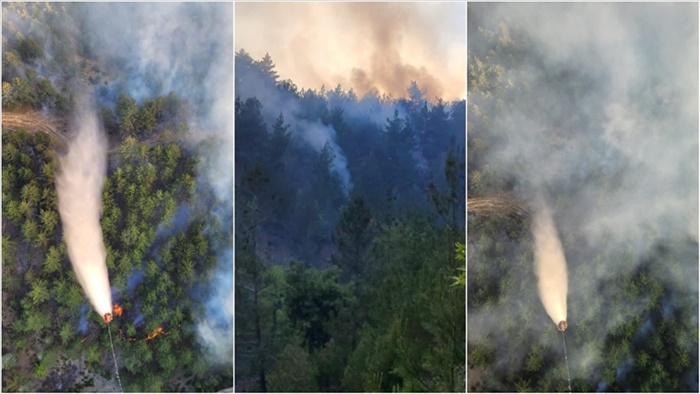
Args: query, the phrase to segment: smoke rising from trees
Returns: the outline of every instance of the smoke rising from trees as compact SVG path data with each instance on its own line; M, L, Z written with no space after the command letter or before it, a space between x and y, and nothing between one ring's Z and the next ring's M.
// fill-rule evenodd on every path
M60 174L56 180L59 213L62 221L67 250L78 280L94 308L101 316L112 311L112 302L100 218L102 203L102 189L106 172L106 140L93 108L84 99L78 104L76 114L73 122L74 134L69 146L67 155L60 160Z

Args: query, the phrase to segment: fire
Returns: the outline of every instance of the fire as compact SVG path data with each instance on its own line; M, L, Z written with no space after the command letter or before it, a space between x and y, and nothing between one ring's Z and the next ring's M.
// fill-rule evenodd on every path
M142 339L145 341L148 341L153 339L159 335L160 334L166 334L166 333L162 327L158 327L146 338ZM139 340L139 339L133 337L129 337L127 338L121 328L118 328L118 333L122 340L126 340L130 342L135 342Z
M163 334L165 333L162 327L158 327L153 331L151 335L150 335L145 339L146 341L150 340L154 338L159 334Z
M115 315L117 316L121 316L123 312L123 308L118 304L116 302L113 306L113 310Z

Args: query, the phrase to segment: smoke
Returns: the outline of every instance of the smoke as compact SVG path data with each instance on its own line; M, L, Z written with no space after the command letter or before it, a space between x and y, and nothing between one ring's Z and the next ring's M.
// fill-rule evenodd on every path
M534 215L532 226L534 241L535 272L538 279L538 292L546 311L555 324L567 320L567 297L568 281L565 255L550 213L543 203Z
M465 4L446 3L236 3L236 48L248 50L254 58L262 58L267 51L278 64L278 71L306 89L319 89L322 85L333 87L340 83L347 88L352 88L359 97L375 89L381 93L398 97L406 97L406 88L412 80L418 81L430 99L441 97L449 100L465 98L464 71L466 67L464 55Z
M145 271L142 267L142 269L133 268L132 273L127 279L127 291L132 294L136 286L141 283L145 275Z
M296 129L301 131L302 138L306 141L319 153L328 142L334 154L333 165L333 169L339 176L344 190L347 195L351 187L350 176L347 166L347 160L342 150L336 143L336 134L334 129L331 125L326 126L318 122L312 123L302 120L296 122Z
M87 310L88 312L88 306L84 303L80 308L80 318L78 326L78 332L79 332L84 335L87 333L88 329L88 321L86 315Z
M558 199L554 209L562 222L560 228L583 233L587 244L596 244L605 233L607 242L630 249L636 262L649 253L653 244L675 236L687 236L697 241L698 171L697 16L697 5L685 4L471 4L470 9L470 55L486 61L485 47L494 40L484 28L500 36L500 50L513 52L518 58L503 59L493 56L504 67L501 80L517 84L508 93L508 107L492 106L476 93L469 98L490 121L488 128L506 137L471 159L490 166L494 171L517 180L517 190L525 199L536 190L546 190ZM609 271L596 269L596 279L603 279ZM479 129L469 129L473 138L479 137Z
M613 357L606 341L623 324L643 325L645 318L660 311L647 288L635 298L623 284L640 275L652 276L676 310L654 322L657 326L668 319L686 332L697 332L698 136L698 5L686 3L666 4L504 4L470 3L469 8L469 116L470 168L480 168L489 192L509 190L530 204L539 190L552 199L546 208L533 211L534 252L536 260L548 250L565 262L571 280L552 303L544 298L542 278L556 274L548 269L537 278L511 276L529 257L525 247L505 244L512 266L494 265L487 273L470 271L469 278L487 278L506 287L512 281L524 288L539 278L539 293L548 315L556 322L559 315L568 316L581 337L568 342L572 376L598 383L603 365ZM541 318L528 304L537 300L499 288L494 311L484 307L469 313L469 346L495 332L511 337L515 331L491 325L491 316L517 315L522 324L535 326L518 335L518 343L537 343L545 347L557 342L539 326ZM497 339L498 349L510 367L527 355L514 348L513 341ZM492 250L470 242L470 257L477 261ZM697 334L683 343L683 349L696 356ZM627 354L614 360L623 369Z
M237 66L236 70L237 74L236 96L243 100L254 97L259 100L262 105L261 111L266 124L274 124L279 115L283 114L286 125L299 136L317 152L321 151L328 142L334 154L333 169L338 175L342 183L343 189L347 193L352 186L350 173L347 166L347 159L343 151L337 144L337 137L335 129L330 125L325 125L318 121L313 122L306 120L297 98L282 93L275 87L260 78L257 73L248 72L244 67ZM340 97L332 91L328 93L332 98L332 103L343 109L348 120L360 118L382 125L387 119L380 117L389 113L386 104L378 100L374 102L369 94L366 100L361 101L362 105L356 107L350 104L350 101Z
M59 213L62 221L67 250L78 280L96 311L102 316L112 311L112 299L106 263L106 257L100 221L102 190L106 169L106 140L93 108L83 99L77 103L75 117L73 121L74 134L65 157L60 158L60 173L56 180Z
M223 264L213 276L210 288L214 290L206 303L205 307L207 318L200 322L196 329L199 336L203 343L210 351L215 362L223 364L230 363L233 358L233 293L228 289L232 289L233 283L233 268L231 264ZM225 251L223 256L219 256L219 261L227 262L232 258L232 250Z
M530 51L535 60L519 53L520 59L502 60L509 68L502 78L523 84L512 92L514 100L508 111L492 112L496 109L479 105L494 120L490 128L512 133L506 143L495 146L488 156L489 165L526 181L520 183L527 188L549 187L551 191L570 196L580 212L596 212L584 218L575 218L592 241L606 228L618 242L635 241L635 249L642 251L648 239L643 240L638 230L648 225L668 224L670 233L685 233L697 239L697 214L698 201L697 186L698 171L697 20L691 4L555 4L544 6L529 4L473 5L470 9L476 25L486 26L509 37L518 37L519 51ZM606 203L599 201L600 184L596 178L601 179L619 177L618 188L606 191ZM470 33L470 52L483 44L485 35L475 28ZM513 45L513 39L504 40L504 46ZM663 195L664 204L652 203Z

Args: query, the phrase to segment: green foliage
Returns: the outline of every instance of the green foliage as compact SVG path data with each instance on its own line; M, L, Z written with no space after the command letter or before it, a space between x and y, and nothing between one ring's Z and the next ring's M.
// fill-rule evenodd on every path
M292 81L280 81L269 56L255 62L243 49L234 58L238 90L257 80L258 97L235 98L236 214L235 271L236 285L236 377L243 382L254 381L259 390L380 391L464 391L465 321L464 287L449 285L457 267L454 244L464 239L464 166L459 159L463 143L465 117L464 102L428 104L416 82L409 88L410 98L395 100L371 92L359 100L353 91L299 90ZM378 125L371 115L389 108L395 115ZM295 108L290 126L284 123L291 114L267 117L282 108ZM346 170L351 177L348 191L338 174ZM292 355L302 365L287 365Z
M28 312L27 320L24 329L28 332L40 332L45 329L49 327L51 322L49 314L37 309L33 309Z
M319 390L315 380L316 372L307 352L303 348L291 344L286 346L280 355L277 361L276 366L269 375L269 385L268 387L270 392L315 392Z
M346 206L341 209L339 221L334 232L334 239L335 243L338 247L338 252L334 257L334 261L343 271L344 277L354 279L363 279L369 272L366 266L366 254L369 247L374 236L374 230L371 225L372 218L371 213L364 200L358 196L354 196Z
M12 369L15 365L17 360L15 355L10 353L7 353L2 355L2 368L3 370L7 370Z
M117 99L116 104L116 109L117 121L119 125L120 136L123 138L135 136L137 129L137 121L138 109L135 100L124 94L120 94Z
M321 272L305 269L301 263L293 261L290 265L287 275L288 290L285 299L286 311L292 325L297 328L304 339L304 343L309 350L320 348L331 338L326 328L326 324L331 317L337 315L342 307L348 302L344 299L347 295L347 288L337 283L338 271L332 269Z
M44 378L46 374L46 370L44 365L42 362L35 367L35 371L34 373L37 378Z
M115 318L112 334L116 347L122 347L124 380L139 382L133 389L137 391L162 389L166 381L174 380L176 371L195 378L192 382L214 391L232 385L221 377L227 373L206 374L209 364L196 361L206 357L192 328L201 313L190 299L195 284L208 280L216 262L212 242L226 243L221 236L213 237L207 223L214 223L208 210L197 208L193 219L184 226L174 226L172 221L180 205L190 202L206 207L212 192L196 188L197 151L184 151L175 143L147 145L127 137L115 154L118 166L109 168L103 192L103 232L111 285L123 290L133 269L144 269L141 263L158 255L136 294L122 293L118 301L125 306L125 316ZM91 309L88 313L90 332L99 332L96 337L88 333L87 342L81 343L84 337L76 332L81 307L89 303L69 263L57 209L54 169L54 142L44 134L4 130L3 135L3 214L6 219L3 229L3 290L12 301L3 306L3 324L10 328L3 331L3 348L14 354L45 354L38 365L7 364L19 378L3 381L3 388L24 386L24 390L50 375L60 348L70 360L84 356L91 369L111 370L111 359L108 334L99 330L101 320ZM123 327L127 335L142 339L133 343L121 338L115 329L126 321L132 321L141 312L149 327ZM48 100L52 93L49 85L39 80L40 100ZM156 112L157 124L149 130L156 133L166 115L176 118L178 113L162 114ZM147 342L143 340L159 325L167 332Z
M456 245L455 250L456 255L455 256L456 261L466 264L466 245L458 242ZM457 269L462 272L457 276L453 276L454 281L453 286L459 286L466 287L466 265L463 267L458 267Z
M31 37L27 37L19 41L16 48L17 52L21 58L23 62L29 62L34 60L43 56L43 49L35 39Z
M35 281L31 284L32 289L29 294L31 298L33 303L38 304L48 299L49 298L49 294L47 282L44 280L40 279Z

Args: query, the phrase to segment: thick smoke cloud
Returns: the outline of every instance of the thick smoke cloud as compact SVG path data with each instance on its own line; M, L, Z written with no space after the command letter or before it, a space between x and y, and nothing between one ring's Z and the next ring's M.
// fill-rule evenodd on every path
M519 34L524 33L542 59L543 67L516 69L513 77L526 80L530 88L511 111L500 113L493 119L495 126L515 131L510 141L492 152L489 161L507 173L517 164L526 166L527 180L533 188L561 185L567 188L597 170L608 176L616 173L620 178L620 189L612 191L609 204L596 204L594 213L581 224L593 239L605 228L619 241L629 240L632 232L646 224L662 224L669 216L686 222L670 224L672 232L685 231L697 239L697 175L698 171L697 18L691 10L692 6L619 4L543 5L519 5L475 5L473 9L478 18L491 21L504 21ZM557 67L583 75L588 81L570 89L576 97L561 97L560 92L539 91L537 86L553 76ZM575 192L583 212L595 203L589 197L591 189L583 187ZM549 105L548 113L539 114L524 102L533 99ZM565 133L568 139L555 139ZM563 125L572 129L556 130ZM663 204L651 203L663 198Z
M112 311L112 300L106 262L106 255L100 222L100 216L102 205L102 189L106 172L106 140L93 108L83 99L78 104L72 127L75 131L70 142L67 155L60 159L60 174L56 180L59 212L62 222L65 239L69 256L78 280L94 308L101 316Z
M246 49L254 59L262 58L267 51L277 63L279 73L294 81L302 88L319 89L322 85L333 87L340 83L346 88L352 88L360 97L375 88L379 93L400 97L406 97L406 88L412 80L418 81L430 100L439 97L449 100L465 98L464 82L464 43L465 13L464 4L449 3L237 3L236 49Z
M470 88L470 116L480 112L489 124L479 126L499 135L497 142L483 148L478 165L486 165L514 184L518 197L533 205L539 192L545 195L569 265L569 311L570 329L587 310L600 310L600 321L587 327L601 343L569 344L572 378L592 379L578 374L600 368L600 346L611 328L621 324L630 315L607 313L616 309L611 300L620 300L623 289L607 285L613 275L630 275L657 255L659 250L670 250L682 257L678 264L686 279L670 275L656 279L679 286L674 293L666 295L662 303L672 310L688 303L675 298L684 293L697 300L697 255L686 251L698 237L698 5L686 3L666 4L485 4L469 4L469 63L490 59L502 65L500 82L511 87L505 102L488 101ZM516 305L499 304L498 311L477 311L469 315L469 343L474 344L487 335L495 335L498 345L510 345L498 316L532 309L532 305L521 302ZM625 301L625 312L645 316L648 311L648 299ZM509 346L507 352L511 360L498 360L497 369L522 363L526 354ZM522 343L542 336L543 327L523 328ZM611 251L608 258L592 260L601 249ZM486 54L496 40L503 52ZM470 259L481 259L478 246L470 251ZM697 312L694 321L683 321L684 327L697 326ZM585 277L571 276L573 272L587 273ZM579 310L570 309L574 300ZM648 331L639 333L641 342ZM556 339L545 337L547 345ZM623 365L617 372L625 376Z

